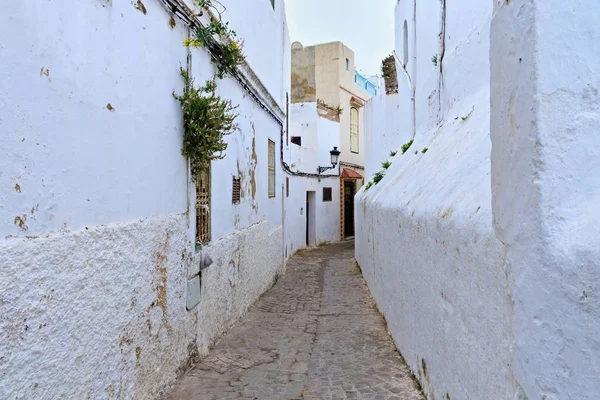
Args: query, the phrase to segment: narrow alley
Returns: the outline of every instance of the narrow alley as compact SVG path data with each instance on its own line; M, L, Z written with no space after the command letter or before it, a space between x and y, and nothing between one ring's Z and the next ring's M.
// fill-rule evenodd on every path
M417 400L423 397L409 370L386 330L385 322L378 312L353 256L353 240L301 252L289 262L287 273L251 308L249 312L216 346L207 356L180 380L164 399L169 400L216 399L390 399Z

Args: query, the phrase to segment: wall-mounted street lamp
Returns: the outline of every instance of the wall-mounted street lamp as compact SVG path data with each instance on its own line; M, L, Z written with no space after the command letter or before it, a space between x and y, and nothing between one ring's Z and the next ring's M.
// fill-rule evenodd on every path
M332 166L330 167L324 167L318 166L318 171L319 175L323 173L325 171L332 169L334 169L338 163L341 152L339 151L337 147L334 146L333 150L330 151L331 161Z

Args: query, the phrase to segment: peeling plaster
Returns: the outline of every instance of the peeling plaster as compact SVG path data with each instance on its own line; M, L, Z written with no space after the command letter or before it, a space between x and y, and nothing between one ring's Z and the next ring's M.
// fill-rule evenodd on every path
M201 302L193 311L186 311L185 303L188 274L199 261L192 242L194 210L188 210L188 163L181 155L181 113L170 93L182 84L176 65L185 62L189 51L180 45L189 33L183 23L172 26L170 11L135 1L123 6L108 1L75 2L71 14L47 2L35 4L36 12L20 4L0 16L0 36L7 31L16 38L3 50L20 55L0 64L0 74L15 77L4 89L20 108L20 113L0 113L10 132L0 137L0 147L19 143L18 164L10 157L1 169L1 217L0 266L9 268L0 287L0 344L2 384L0 398L118 398L153 399L201 356L244 314L250 305L284 272L281 198L267 200L266 175L260 171L267 159L266 138L275 138L279 148L280 127L232 78L219 81L219 93L239 105L240 118L246 120L236 158L234 150L213 165L213 199L230 198L231 176L238 166L246 177L246 198L254 201L234 207L226 201L213 205L213 241L204 247L216 262L202 274ZM289 76L289 49L284 9L261 8L238 1L227 9L231 24L245 41L248 60L256 70L243 70L266 92L258 94L280 102L289 88L282 76ZM87 47L97 50L83 54L79 48L61 46L78 33L79 15L87 15ZM195 78L213 75L210 57L201 49L193 49ZM59 19L66 28L39 35L34 53L27 50L33 31ZM47 58L74 60L49 70ZM50 77L64 86L59 90L47 90ZM34 91L47 108L27 100ZM81 121L91 121L85 135L81 135ZM120 63L107 62L105 55L111 53ZM253 185L250 180L245 164L252 166ZM114 25L116 16L131 23ZM283 176L277 163L278 188ZM53 352L40 351L52 343ZM60 137L51 136L60 129Z

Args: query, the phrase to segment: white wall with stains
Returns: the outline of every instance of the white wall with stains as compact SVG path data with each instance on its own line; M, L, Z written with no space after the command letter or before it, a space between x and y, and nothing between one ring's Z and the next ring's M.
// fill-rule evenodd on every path
M492 2L445 0L428 0L416 2L404 0L397 4L396 19L399 94L374 99L367 105L371 140L367 156L368 175L381 169L381 163L389 158L392 164L381 183L358 194L355 206L356 222L356 257L378 306L385 316L392 336L429 398L472 399L510 399L515 393L511 368L511 307L508 281L504 264L504 247L495 235L492 219L490 170L489 37ZM405 19L408 27L408 63L403 67ZM441 39L443 8L446 4L446 39L444 52ZM412 146L404 155L399 147L413 138L413 126L417 132ZM390 159L390 150L397 150L398 154ZM468 20L469 30L460 29ZM433 55L438 55L437 66L433 61ZM414 110L412 102L413 89L415 94ZM460 93L461 84L468 88Z
M405 143L412 139L412 131L407 124L407 118L410 114L412 106L410 92L407 84L396 94L386 95L385 90L381 90L376 97L372 98L365 106L365 124L367 133L375 132L379 134L368 134L365 138L365 153L369 155L365 160L365 183L373 174L382 169L382 162L392 159L391 154L396 151ZM399 65L396 70L401 71Z
M281 126L232 79L219 80L218 93L239 106L239 131L227 137L226 158L212 163L212 242L205 248L215 263L202 273L200 304L191 311L186 311L186 281L197 273L199 261L193 241L195 225L194 190L189 181L187 160L181 156L182 114L171 92L184 89L178 67L186 66L188 51L181 45L189 32L180 19L169 14L159 0L120 2L100 0L74 4L65 1L8 4L0 17L0 37L11 38L0 45L0 147L5 155L0 162L0 327L0 397L21 399L52 398L153 398L211 346L283 272L283 173L279 163ZM289 91L289 79L275 75L259 63L265 50L273 61L289 71L289 45L282 1L274 11L268 1L256 0L244 3L245 18L240 18L240 6L231 2L225 15L245 41L248 63L257 77L251 79L263 98L272 97L280 109L285 109L285 93ZM192 52L192 74L200 86L214 74L207 54L199 48ZM276 141L276 198L268 198L268 139ZM232 205L232 180L233 176L242 178L243 198L239 205Z
M339 130L340 123L318 116L317 103L305 102L307 103L300 103L290 104L289 131L290 142L286 146L285 157L290 166L290 168L294 171L316 174L318 166L328 167L331 166L331 158L330 151L335 147L339 148L340 139ZM291 142L291 137L301 137L301 145L297 145ZM336 170L330 170L323 172L324 176L337 173L337 167Z
M355 208L357 218L356 257L397 345L431 398L472 399L596 399L599 393L600 358L597 291L600 254L597 239L600 214L596 208L600 191L597 166L600 142L594 132L598 131L598 56L591 50L600 37L600 31L592 15L597 15L598 5L591 0L573 4L556 1L413 1L401 0L396 7L397 56L404 58L404 19L408 26L408 64L399 72L399 99L406 104L408 92L401 86L405 79L415 91L414 111L397 113L395 124L403 129L396 139L402 142L412 138L406 131L416 126L413 146L403 155L399 152L380 184L358 194ZM374 99L370 103L372 139L367 166L373 172L387 156L378 146L390 144L388 105L396 101L391 95L386 100Z
M512 364L520 396L531 399L597 399L600 395L600 301L598 289L600 282L600 212L598 208L600 201L600 140L598 133L600 126L600 59L596 50L600 35L597 17L600 13L600 3L592 0L567 3L554 0L514 1L495 4L491 34L492 60L491 78L492 197L494 225L498 239L503 241L513 303L513 351Z
M285 251L289 259L296 251L309 247L340 241L340 187L339 178L324 178L320 181L314 178L300 177L290 177L290 196L286 198L285 209ZM314 233L311 232L308 244L306 238L307 216L307 192L314 192L315 209L311 216L314 220ZM323 188L332 188L332 202L323 202Z

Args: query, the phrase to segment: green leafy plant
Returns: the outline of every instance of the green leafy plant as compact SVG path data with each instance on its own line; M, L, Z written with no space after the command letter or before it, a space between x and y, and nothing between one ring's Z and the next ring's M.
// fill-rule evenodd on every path
M369 181L365 187L365 191L367 191L372 187L377 184L382 180L385 175L385 170L381 170L374 174L373 178Z
M373 180L374 184L378 184L383 178L385 175L386 174L382 171L378 171L373 177Z
M462 117L461 118L463 122L468 120L473 113L474 109L472 109L466 116Z
M211 0L197 0L198 6L205 10L213 10L216 17L210 16L210 22L196 29L193 38L189 38L184 41L184 46L203 47L209 50L211 54L211 60L217 67L217 76L222 79L227 75L233 73L237 67L244 61L245 57L243 50L243 40L236 39L237 35L235 31L229 28L229 22L222 21L222 12L215 7Z
M394 94L398 93L398 83L396 65L395 58L393 54L392 53L382 61L382 74L384 81L385 86L386 94Z
M428 149L426 146L422 151L423 155L424 154L428 151Z
M402 154L404 154L409 150L412 145L414 141L415 140L410 140L409 142L405 143L402 147Z
M324 101L320 99L317 99L317 103L323 107L329 110L336 112L338 115L339 116L343 113L344 109L340 106L334 107L328 104Z
M190 159L192 170L195 178L201 171L209 165L211 160L223 158L227 146L223 136L233 133L237 128L235 121L238 115L235 111L238 106L233 106L231 101L225 100L216 94L216 84L214 80L207 81L204 87L195 88L193 79L181 68L181 75L187 88L182 95L173 94L180 104L183 111L184 131L182 154Z
M382 163L382 165L383 169L387 170L392 164L389 160L386 160L386 161Z
M438 64L438 56L439 55L435 54L432 56L432 60L431 60L435 67L436 66L437 68Z
M390 157L394 157L396 156L398 152L396 151L391 151L390 153Z

